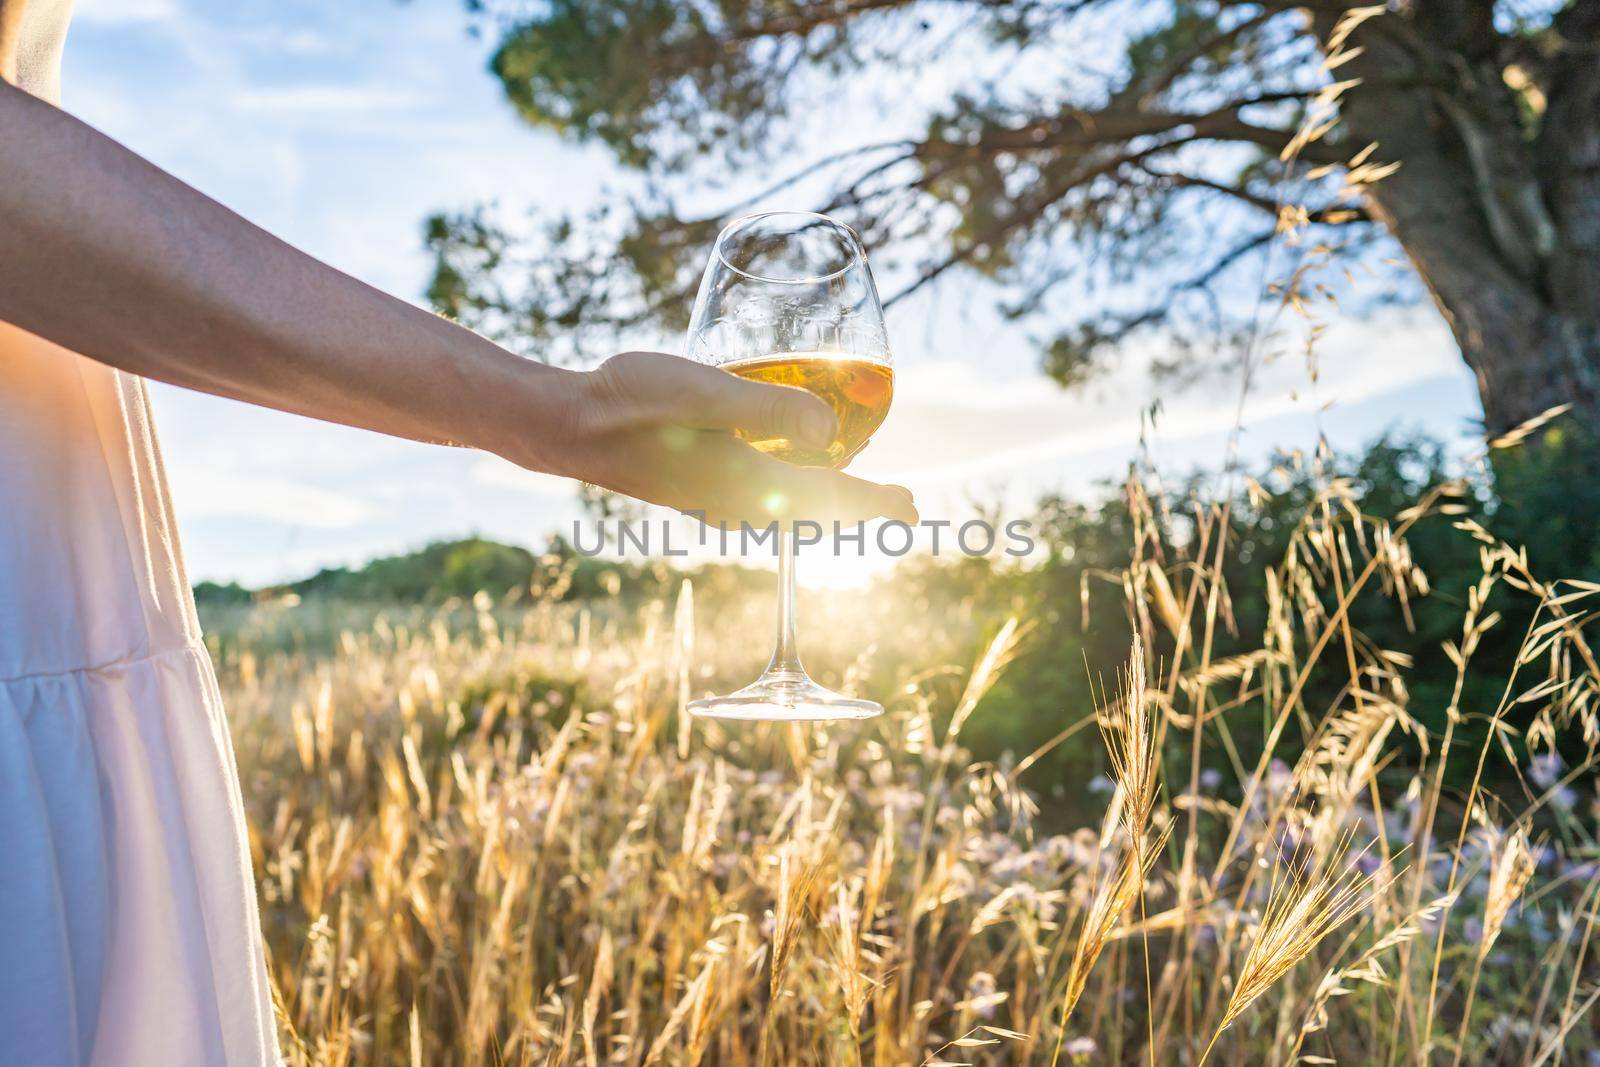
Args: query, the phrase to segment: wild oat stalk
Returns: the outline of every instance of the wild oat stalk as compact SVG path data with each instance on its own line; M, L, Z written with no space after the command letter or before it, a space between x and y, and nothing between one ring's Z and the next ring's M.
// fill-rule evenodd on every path
M1501 932L1509 912L1528 884L1536 868L1536 860L1530 848L1526 830L1520 827L1506 837L1503 846L1493 860L1487 898L1483 933L1478 954L1480 958L1486 956Z
M1536 869L1536 861L1530 849L1526 830L1520 827L1504 837L1492 860L1482 932L1457 1035L1453 1066L1460 1064L1483 963L1502 930L1512 907L1521 896Z
M1380 958L1391 949L1408 944L1421 933L1425 924L1435 921L1454 899L1447 894L1429 902L1406 918L1344 967L1329 971L1318 984L1305 1019L1287 1058L1290 1064L1300 1062L1300 1051L1308 1035L1327 1029L1329 1002L1350 993L1351 989L1347 983L1364 983L1374 985L1388 985L1389 978Z

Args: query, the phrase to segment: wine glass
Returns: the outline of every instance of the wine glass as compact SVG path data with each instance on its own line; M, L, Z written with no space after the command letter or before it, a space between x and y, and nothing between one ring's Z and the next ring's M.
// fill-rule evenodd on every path
M881 303L858 237L848 226L825 215L781 210L751 215L731 222L718 237L700 286L687 336L688 357L749 379L804 388L828 403L838 420L835 438L825 450L787 439L740 435L756 449L792 463L840 469L861 450L884 419L892 398L893 374ZM794 535L787 527L779 530L777 645L766 671L754 683L733 693L694 701L688 707L693 714L743 720L826 720L870 718L882 713L882 705L831 691L808 678L797 651Z

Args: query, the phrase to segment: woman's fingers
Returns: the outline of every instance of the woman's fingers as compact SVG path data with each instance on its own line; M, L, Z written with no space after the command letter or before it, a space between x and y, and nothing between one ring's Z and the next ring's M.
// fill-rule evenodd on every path
M611 416L642 417L662 423L729 432L742 430L756 436L790 438L821 449L833 442L837 420L826 403L803 389L750 381L723 370L669 354L650 352L628 352L612 357L594 374L595 394L600 408Z
M701 462L695 476L680 484L680 499L667 502L680 510L702 512L709 522L747 523L760 527L774 521L806 520L826 525L836 521L850 523L884 517L910 523L918 522L918 514L909 492L901 487L883 485L827 469L799 467L776 460L732 439L706 433L694 459Z
M837 431L836 418L829 406L815 395L801 388L752 381L720 369L691 364L704 373L696 375L696 409L685 413L686 420L701 428L729 431L742 430L762 438L784 438L824 450L831 444Z
M909 492L898 487L888 486L822 468L790 468L790 509L780 517L787 519L807 519L820 522L842 521L851 522L882 517L910 524L918 523L919 515Z

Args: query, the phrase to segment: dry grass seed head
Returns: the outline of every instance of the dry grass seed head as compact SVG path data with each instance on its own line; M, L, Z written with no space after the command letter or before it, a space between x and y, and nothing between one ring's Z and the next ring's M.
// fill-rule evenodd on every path
M1531 850L1526 830L1519 827L1506 836L1493 857L1483 923L1483 931L1478 950L1480 958L1487 955L1503 928L1506 918L1535 872L1536 860Z
M1157 705L1146 697L1145 664L1142 642L1135 638L1124 679L1122 699L1100 718L1102 732L1118 789L1122 823L1136 855L1137 867L1147 868L1148 835L1159 790L1159 756L1153 710Z
M1311 874L1302 873L1293 860L1274 869L1274 880L1264 914L1248 950L1218 1029L1225 1029L1287 973L1310 954L1325 937L1372 903L1375 886L1373 876L1360 874L1347 850L1340 850L1342 863L1330 858Z

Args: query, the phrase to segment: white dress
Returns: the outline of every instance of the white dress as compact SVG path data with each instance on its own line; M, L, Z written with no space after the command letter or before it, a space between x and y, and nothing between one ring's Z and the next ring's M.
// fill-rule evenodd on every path
M236 769L214 675L197 626L143 381L0 323L0 1063L38 1067L243 1067L279 1062ZM21 85L52 100L67 17L65 0L29 0L21 27Z

